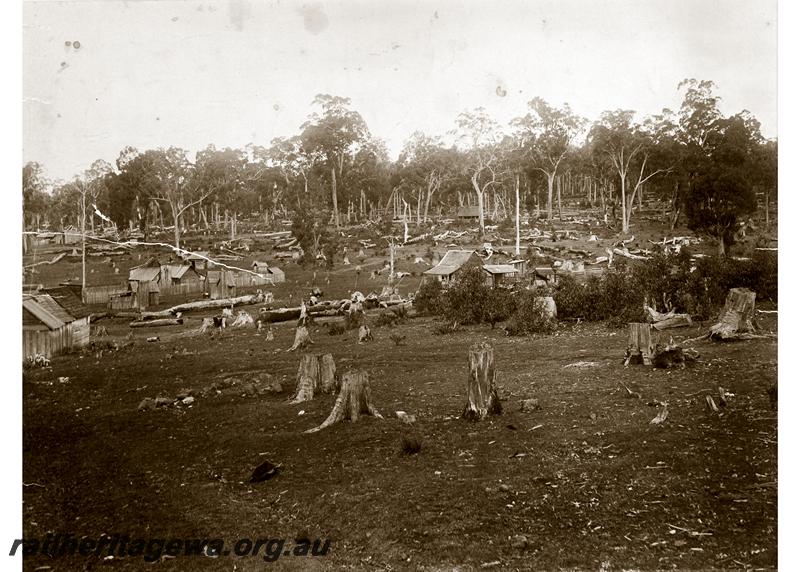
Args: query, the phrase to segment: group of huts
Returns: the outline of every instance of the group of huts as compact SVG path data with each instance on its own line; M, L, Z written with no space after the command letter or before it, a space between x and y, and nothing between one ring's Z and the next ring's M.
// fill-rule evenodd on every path
M550 266L533 267L528 268L526 260L519 258L500 263L493 262L494 256L481 257L476 250L451 250L446 252L436 265L424 272L424 276L438 280L446 287L452 284L462 274L472 268L481 268L485 274L486 284L493 287L511 286L516 283L535 286L553 285L557 282L558 276L556 269ZM563 263L562 272L576 272L572 264ZM584 272L582 262L579 271Z
M180 262L161 263L153 257L138 267L130 268L127 287L124 291L111 295L108 306L113 310L134 309L145 309L159 304L162 298L179 297L185 298L194 295L216 299L223 299L237 296L240 290L285 282L285 275L280 268L258 261L253 262L250 269L238 269L230 267L218 267L209 260L207 253L200 252L188 255Z

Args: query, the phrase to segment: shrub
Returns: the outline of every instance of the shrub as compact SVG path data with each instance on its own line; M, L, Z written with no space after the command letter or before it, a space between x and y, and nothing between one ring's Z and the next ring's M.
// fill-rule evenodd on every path
M421 285L413 300L413 306L420 314L436 315L440 314L443 308L443 295L442 286L438 279L426 279Z
M464 272L444 294L443 315L449 320L462 325L482 323L485 319L488 301L492 293L490 287L486 285L484 271L479 268L471 268Z
M523 335L535 333L552 333L557 327L556 320L548 315L545 302L542 296L539 296L537 292L531 291L522 291L516 294L516 302L515 309L507 328L507 332L512 335Z
M496 323L506 320L514 313L516 306L514 296L511 291L500 288L496 288L489 291L483 303L481 321L489 323L493 329Z

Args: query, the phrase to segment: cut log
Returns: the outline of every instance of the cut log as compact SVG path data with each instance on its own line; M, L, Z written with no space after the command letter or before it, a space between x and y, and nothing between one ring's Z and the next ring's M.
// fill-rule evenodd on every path
M488 343L483 342L472 346L469 351L469 375L467 379L467 402L462 412L462 418L470 420L482 420L489 414L502 414L502 409L495 384L495 375L493 349Z
M753 319L755 310L755 292L745 288L732 288L729 292L717 323L710 327L710 337L725 340L739 337L743 334L753 334L756 330Z
M132 322L128 325L132 328L143 327L157 327L164 326L179 325L183 324L183 318L165 318L163 319L159 319L143 321L138 321Z
M343 377L340 390L331 412L324 422L317 427L308 430L304 433L311 433L319 431L337 422L347 420L354 422L362 415L371 415L381 419L383 418L372 404L368 376L364 371L346 372Z
M651 325L646 323L629 323L629 337L625 363L626 366L632 363L637 364L652 365L652 359L654 348L651 338Z

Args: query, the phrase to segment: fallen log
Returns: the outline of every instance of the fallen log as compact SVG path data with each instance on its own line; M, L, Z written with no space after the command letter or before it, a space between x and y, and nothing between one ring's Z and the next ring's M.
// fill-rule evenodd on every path
M645 309L655 329L660 331L666 329L685 326L692 326L692 321L689 314L677 314L672 311L665 313L661 313L650 307L645 304Z
M648 257L634 254L630 253L627 248L623 249L618 248L614 248L613 251L614 254L628 258L636 260L647 260Z
M65 257L67 253L63 252L54 257L53 259L49 260L41 261L24 267L27 269L42 265L51 265L55 264L61 260Z
M132 322L128 325L132 328L143 327L155 327L175 325L183 325L183 318L165 318L163 319L157 319L142 321L138 321Z
M255 293L257 294L225 299L205 300L185 303L177 305L162 311L148 312L142 312L140 317L144 320L166 318L181 312L181 313L196 310L223 308L227 308L239 305L245 305L263 303L268 301L268 298L273 298L270 292L268 297L262 292Z

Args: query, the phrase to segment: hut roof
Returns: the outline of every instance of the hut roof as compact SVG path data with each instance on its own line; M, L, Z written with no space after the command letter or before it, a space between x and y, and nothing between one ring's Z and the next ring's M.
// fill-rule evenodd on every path
M479 259L473 250L449 250L436 266L423 273L430 275L450 275L459 269L474 255Z
M509 264L500 264L496 265L484 265L483 269L492 274L507 274L516 273L517 271L515 267Z
M92 313L82 301L78 295L68 286L59 286L57 287L44 288L44 292L47 294L70 315L77 319L83 318L88 316Z
M139 282L148 282L156 280L160 273L160 267L139 267L137 268L132 268L129 273L129 280Z
M54 330L74 321L74 318L50 296L46 294L38 294L40 295L23 296L23 309L51 329ZM24 318L22 323L25 324Z

